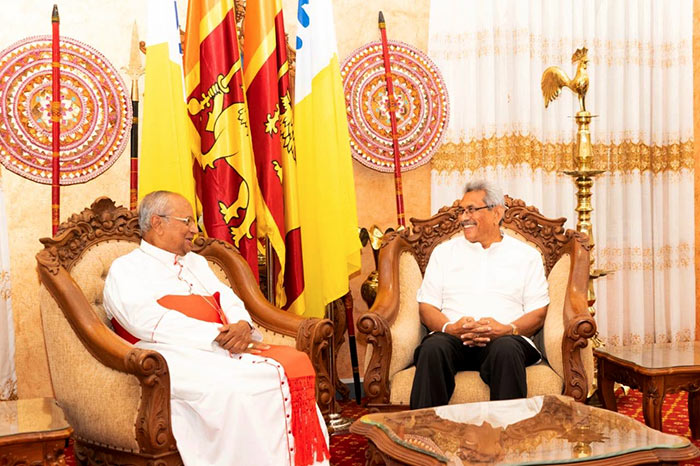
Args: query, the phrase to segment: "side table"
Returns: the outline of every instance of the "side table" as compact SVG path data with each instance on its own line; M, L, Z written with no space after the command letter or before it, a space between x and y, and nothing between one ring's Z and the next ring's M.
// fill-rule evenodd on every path
M662 430L662 413L663 399L666 393L673 393L683 390L688 391L688 411L690 428L693 438L697 439L700 435L700 349L700 342L685 342L681 343L662 343L628 346L595 348L593 353L598 360L597 381L601 404L605 408L616 411L616 404L613 388L615 381L642 391L643 396L642 405L645 422L648 426L658 430Z
M0 464L9 466L20 465L33 465L62 466L66 465L64 452L73 429L67 424L61 409L52 398L39 398L0 402Z

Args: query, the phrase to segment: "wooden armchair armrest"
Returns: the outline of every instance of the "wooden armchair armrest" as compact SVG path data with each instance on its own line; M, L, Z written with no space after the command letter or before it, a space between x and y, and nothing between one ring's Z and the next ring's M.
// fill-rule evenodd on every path
M596 334L596 324L588 309L588 286L590 261L589 256L590 245L586 236L579 233L572 233L571 243L571 271L567 288L567 296L564 303L563 316L564 334L562 342L562 348L564 376L564 394L572 397L578 401L584 402L588 395L588 381L592 374L587 374L580 351L588 345L588 340Z
M280 309L271 304L263 295L246 261L234 247L222 241L209 238L197 238L193 250L219 265L224 271L235 293L244 303L255 323L271 331L295 338L297 349L308 354L316 372L316 388L317 400L322 412L329 412L334 393L328 370L329 348L334 327L329 319L307 318Z
M292 313L283 311L270 303L263 295L254 276L251 271L248 263L233 246L220 240L199 237L194 242L195 246L193 250L219 265L224 271L235 293L244 303L254 322L269 330L285 335L297 338L302 321L307 319Z
M116 371L135 376L138 380L141 387L141 399L136 425L136 440L142 452L155 455L177 451L176 444L170 426L170 384L168 368L165 359L157 352L133 347L114 333L100 320L71 276L58 262L55 256L45 249L37 254L39 276L41 281L58 304L69 323L87 350L103 365Z
M400 255L405 251L411 251L411 247L398 233L391 233L384 238L384 242L380 251L378 264L379 280L376 298L370 310L359 318L357 324L360 341L371 347L371 356L366 366L364 378L364 390L369 404L384 404L389 403L389 373L392 355L392 338L390 325L395 321L400 310L399 275Z
M322 413L326 414L330 411L333 400L335 396L335 392L331 376L329 372L330 345L333 332L333 323L328 319L321 319L314 318L303 320L299 327L299 332L296 341L296 346L298 350L308 354L316 373L316 399Z
M576 318L570 320L566 326L563 342L563 354L568 356L563 359L563 363L565 374L565 381L564 394L573 398L581 402L585 401L588 395L588 381L592 374L587 374L580 351L588 345L588 339L592 338L596 332L596 325L593 317L589 314L588 316L580 315Z
M359 318L357 325L360 340L372 348L370 359L366 366L363 385L368 404L389 404L389 373L392 349L392 339L390 327L383 315L370 311Z

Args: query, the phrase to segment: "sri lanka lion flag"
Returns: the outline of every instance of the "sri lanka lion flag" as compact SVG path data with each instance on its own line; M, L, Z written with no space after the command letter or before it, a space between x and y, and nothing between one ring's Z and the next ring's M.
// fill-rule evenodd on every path
M253 147L259 184L265 206L272 217L258 215L258 233L260 237L266 236L274 249L275 303L297 314L304 314L304 286L297 196L296 162L293 127L292 104L290 94L286 41L281 0L248 0L244 26L243 73L249 111Z
M249 130L249 119L242 79L241 62L236 32L235 15L233 0L191 0L188 5L184 58L185 90L187 104L191 150L195 157L194 168L197 195L201 208L206 235L232 242L247 260L255 277L257 276L256 205L260 200Z

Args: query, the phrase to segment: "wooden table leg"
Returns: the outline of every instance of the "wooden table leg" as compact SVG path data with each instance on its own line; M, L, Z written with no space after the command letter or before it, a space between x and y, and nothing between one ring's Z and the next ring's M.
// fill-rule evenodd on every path
M605 377L606 368L607 362L599 358L598 363L598 369L597 373L598 391L599 399L603 408L617 412L616 401L614 394L614 381Z
M700 391L695 390L688 393L688 403L689 425L692 435L693 439L698 439L700 435L700 425L697 424L700 422Z
M662 431L662 410L664 394L664 383L662 378L650 377L644 380L642 389L643 395L642 404L644 417L646 425L657 430Z
M366 461L365 464L367 466L385 466L386 462L382 453L371 440L369 440L365 454Z

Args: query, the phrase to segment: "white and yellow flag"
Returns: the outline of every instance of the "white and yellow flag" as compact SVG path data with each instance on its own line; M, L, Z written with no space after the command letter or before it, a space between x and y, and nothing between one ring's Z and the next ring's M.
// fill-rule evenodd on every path
M182 58L176 0L148 0L147 11L146 61L145 84L143 102L142 134L141 151L139 159L139 199L153 190L167 190L180 193L195 206L195 187L193 173L193 160L190 152L186 126L187 113L184 92Z
M294 124L296 144L300 219L305 286L306 316L317 317L324 315L325 305L347 293L349 289L348 276L360 270L360 250L355 191L346 110L340 73L331 0L298 0L298 27L297 31Z

